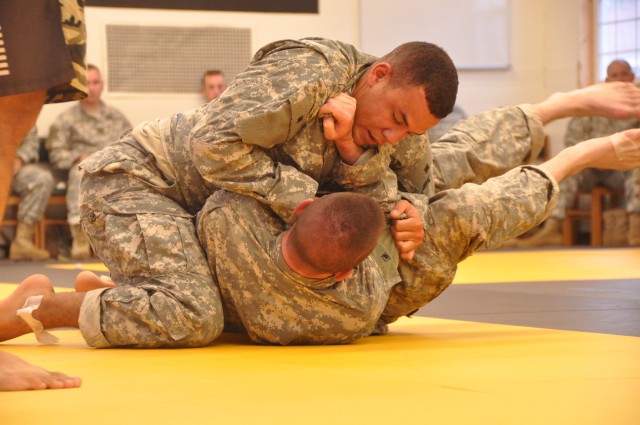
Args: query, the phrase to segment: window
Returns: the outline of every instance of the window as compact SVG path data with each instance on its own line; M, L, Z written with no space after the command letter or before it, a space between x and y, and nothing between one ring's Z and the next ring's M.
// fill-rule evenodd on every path
M599 0L598 5L598 73L597 78L602 81L606 78L606 68L613 59L624 59L631 65L636 75L639 75L640 67L640 0Z

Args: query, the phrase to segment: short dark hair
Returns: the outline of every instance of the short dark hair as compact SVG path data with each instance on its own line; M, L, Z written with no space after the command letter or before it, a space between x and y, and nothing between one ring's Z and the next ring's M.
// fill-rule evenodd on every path
M289 239L293 247L302 260L317 272L334 274L354 268L372 252L385 226L385 220L383 211L376 201L368 196L355 193L341 192L324 196L307 206L298 218L290 233Z
M432 114L438 118L444 118L452 111L456 101L459 81L456 68L451 58L442 48L434 44L426 42L415 41L402 44L389 53L379 59L392 65L394 72L392 79L396 85L401 84L424 87L427 103ZM393 80L394 76L398 78Z
M216 69L209 69L204 72L201 78L201 86L205 87L204 86L206 77L209 76L214 76L219 75L224 76L224 75L223 71Z

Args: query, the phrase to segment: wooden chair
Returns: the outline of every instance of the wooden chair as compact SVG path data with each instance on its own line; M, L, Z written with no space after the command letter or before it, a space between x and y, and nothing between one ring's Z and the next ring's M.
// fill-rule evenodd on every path
M45 216L36 224L34 232L34 244L41 249L46 249L46 227L53 225L63 225L67 223L66 217L64 218L54 218L48 217L45 210ZM3 227L17 227L18 223L16 213L9 216L5 213L5 216L2 220L0 226ZM51 195L46 207L59 205L66 206L66 200L65 195ZM17 208L20 202L20 197L16 195L10 195L7 204L7 211L10 208Z
M566 217L563 223L563 245L568 246L575 245L576 237L574 230L576 221L583 219L590 219L590 242L591 246L602 246L603 236L603 213L605 202L607 198L612 199L617 194L614 190L604 187L599 186L592 189L591 192L582 192L578 194L576 201L576 205L580 196L586 194L590 195L590 209L579 209L579 205L575 206L571 209L567 209L566 213Z

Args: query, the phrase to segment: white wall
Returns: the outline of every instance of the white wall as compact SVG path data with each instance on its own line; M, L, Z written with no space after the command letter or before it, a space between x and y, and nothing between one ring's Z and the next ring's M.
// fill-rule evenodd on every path
M578 87L579 34L580 28L580 0L511 0L511 66L509 70L487 71L460 71L459 103L469 113L475 113L498 106L540 101L556 91L568 91ZM547 126L547 133L550 137L552 153L556 154L563 144L562 140L568 120L561 120Z
M102 69L106 70L106 43L105 39L106 25L125 25L201 26L252 28L252 52L272 41L288 38L299 38L307 36L320 36L337 39L357 45L359 44L359 17L358 0L319 0L319 14L301 14L187 11L89 7L85 8L87 28L87 60ZM103 100L123 111L133 125L146 120L166 116L189 109L201 104L201 100L198 93L191 95L169 94L147 95L135 95L109 94L108 85L103 93ZM39 134L45 137L51 123L59 113L70 107L71 103L55 105L45 105L37 123Z
M581 0L511 0L511 67L506 70L474 71L460 71L459 102L469 114L498 106L539 101L556 91L567 91L578 87L579 29ZM359 0L320 0L320 14L279 14L229 12L163 11L86 7L88 33L88 60L102 67L106 67L105 25L114 24L220 26L252 28L253 52L266 43L283 38L297 38L305 36L325 36L360 45ZM200 100L197 94L189 95L118 96L109 94L107 86L104 96L105 101L123 110L134 125L143 120L166 116L198 105ZM38 121L40 135L47 135L49 125L56 115L71 104L46 105ZM554 154L561 148L566 119L548 127ZM403 31L402 22L391 22L380 28L381 32Z

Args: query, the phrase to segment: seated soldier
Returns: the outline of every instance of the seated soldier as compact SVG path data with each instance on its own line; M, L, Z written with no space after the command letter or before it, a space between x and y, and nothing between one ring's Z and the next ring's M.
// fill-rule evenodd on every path
M44 215L49 198L54 188L54 179L49 164L38 163L39 157L39 142L37 130L34 126L19 147L14 166L14 175L12 185L12 191L20 196L20 201L17 212L18 223L15 235L10 247L9 258L14 261L27 260L45 260L51 257L47 250L38 248L33 241L35 227Z

